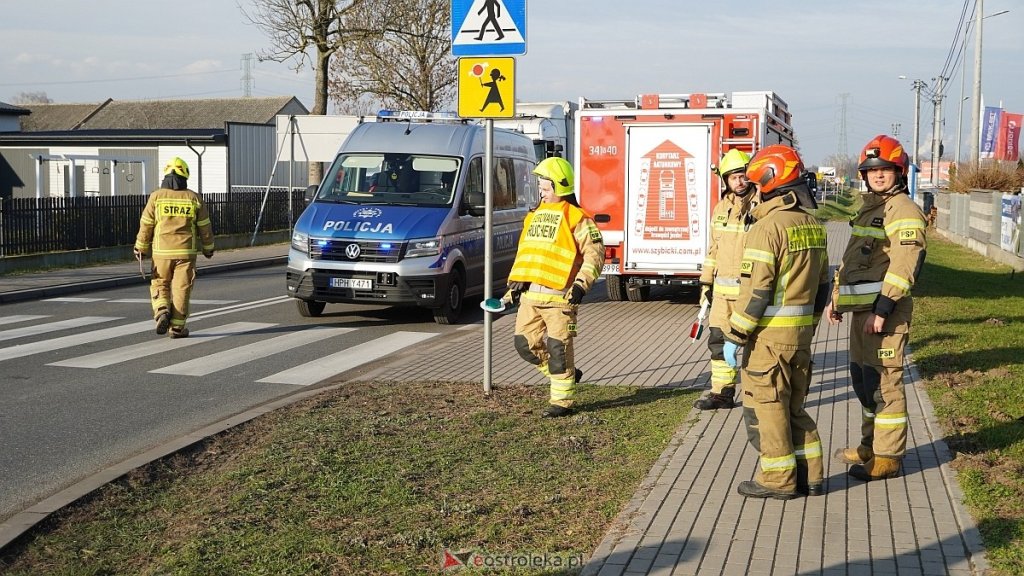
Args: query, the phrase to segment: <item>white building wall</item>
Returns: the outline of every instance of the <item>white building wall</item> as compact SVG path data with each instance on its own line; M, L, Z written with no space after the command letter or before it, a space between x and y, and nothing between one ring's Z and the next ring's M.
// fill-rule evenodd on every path
M228 187L227 160L227 147L220 145L193 145L201 153L202 179L200 183L200 158L193 150L186 146L161 146L158 153L160 178L162 179L163 169L174 157L180 157L188 164L190 173L189 188L206 194L227 192Z

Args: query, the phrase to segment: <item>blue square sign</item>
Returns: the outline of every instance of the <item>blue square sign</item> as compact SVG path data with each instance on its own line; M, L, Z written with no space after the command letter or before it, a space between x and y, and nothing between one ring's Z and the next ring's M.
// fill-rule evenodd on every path
M521 55L526 53L526 0L452 0L451 5L452 33L452 55L459 56Z

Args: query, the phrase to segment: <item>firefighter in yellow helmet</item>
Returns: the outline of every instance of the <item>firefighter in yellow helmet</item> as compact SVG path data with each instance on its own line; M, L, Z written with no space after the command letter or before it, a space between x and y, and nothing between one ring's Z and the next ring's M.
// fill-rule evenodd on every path
M541 201L538 207L527 215L513 266L509 276L509 288L504 300L520 304L516 319L514 343L519 354L550 378L550 404L542 413L543 418L571 415L576 384L582 377L582 371L575 367L573 340L577 333L577 314L581 300L600 275L604 260L604 247L601 233L590 216L580 208L574 194L574 175L571 165L563 158L553 157L541 161L532 172L537 175Z
M168 333L171 338L186 338L189 332L186 326L191 291L195 280L195 266L197 254L201 252L207 259L214 255L214 237L207 207L201 196L186 187L189 174L188 164L176 156L166 165L161 187L151 193L143 212L134 248L136 257L141 258L148 254L152 254L151 302L158 335Z
M743 251L744 237L749 226L750 194L751 186L745 172L750 159L749 155L738 149L731 149L724 155L715 170L722 180L723 192L711 215L710 241L700 278L701 302L710 301L709 337L708 345L711 355L711 390L707 396L695 401L694 406L701 410L709 410L733 407L737 377L737 370L726 362L722 351L734 303L739 294L740 279L739 274Z
M906 179L909 159L901 144L890 136L880 135L870 141L861 152L858 169L868 188L862 207L852 222L851 236L840 266L827 315L831 324L839 324L844 312L852 312L849 346L851 384L862 406L861 440L858 446L835 451L835 458L852 465L848 474L863 481L897 477L906 448L908 419L903 381L904 350L908 341L913 309L911 289L919 275L926 255L926 222L923 211L908 197Z
M811 344L817 324L828 302L830 281L825 227L803 209L816 206L805 181L803 163L794 149L783 145L771 145L757 152L748 165L747 175L757 188L759 202L750 212L755 221L747 232L740 270L740 289L723 349L725 360L735 367L737 349L743 345L742 385L744 418L750 444L760 452L760 463L753 480L739 483L738 492L745 497L786 499L823 493L822 447L815 423L803 407L811 379Z

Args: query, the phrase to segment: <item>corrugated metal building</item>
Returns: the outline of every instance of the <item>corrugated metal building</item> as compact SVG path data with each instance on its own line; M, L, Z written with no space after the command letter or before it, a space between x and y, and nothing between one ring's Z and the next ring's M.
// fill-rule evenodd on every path
M207 194L267 186L277 157L275 120L278 115L308 115L308 110L294 97L142 101L107 101L97 104L30 104L19 107L0 105L0 198L50 196L146 194L159 184L162 168L172 158L179 155L191 166L190 188ZM294 170L294 187L305 187L308 176L304 163ZM287 186L288 170L277 170L272 186ZM11 117L20 121L16 129L12 129Z

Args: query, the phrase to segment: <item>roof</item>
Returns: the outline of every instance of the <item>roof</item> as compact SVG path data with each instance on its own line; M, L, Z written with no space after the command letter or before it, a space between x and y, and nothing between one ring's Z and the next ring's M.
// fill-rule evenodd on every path
M0 101L0 115L16 116L19 115L26 115L31 112L25 108L17 106Z
M98 130L162 130L223 129L226 122L257 124L274 124L277 114L307 114L308 110L296 98L289 96L278 97L184 100L128 101L115 101L111 99L101 103L83 104L39 104L25 105L31 114L22 120L22 132Z

